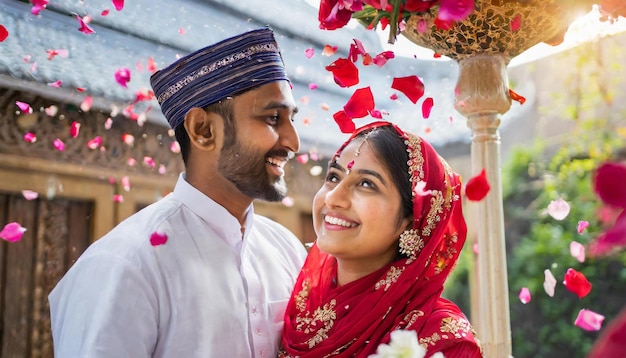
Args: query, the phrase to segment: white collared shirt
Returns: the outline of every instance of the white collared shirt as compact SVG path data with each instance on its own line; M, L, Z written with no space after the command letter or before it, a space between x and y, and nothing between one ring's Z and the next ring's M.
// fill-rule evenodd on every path
M239 221L226 210L186 182L182 173L172 194L133 215L89 247L49 295L55 357L130 357L276 357L281 334L284 310L294 283L307 252L300 241L284 227L266 218L254 214L252 204L248 210L243 241ZM168 235L165 245L152 246L149 237L155 232Z

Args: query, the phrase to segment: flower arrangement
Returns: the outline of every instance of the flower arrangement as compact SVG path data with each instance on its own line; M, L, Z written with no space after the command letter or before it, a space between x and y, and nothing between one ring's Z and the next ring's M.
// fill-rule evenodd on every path
M436 13L435 23L438 28L450 28L454 22L465 19L474 9L474 0L321 0L319 10L318 17L321 29L332 30L344 27L352 17L357 19L369 29L373 29L380 23L383 29L390 26L389 42L393 44L399 32L403 30L404 24L409 17L414 14Z

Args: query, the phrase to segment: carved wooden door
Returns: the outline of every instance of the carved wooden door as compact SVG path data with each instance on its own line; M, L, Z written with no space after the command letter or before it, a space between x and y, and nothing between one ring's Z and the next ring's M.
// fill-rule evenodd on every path
M59 198L48 200L44 198L28 201L19 193L0 193L0 226L13 221L19 222L27 230L19 242L0 242L0 358L53 357L53 349L47 296L50 291L92 240L92 231L93 203L89 201L71 200Z

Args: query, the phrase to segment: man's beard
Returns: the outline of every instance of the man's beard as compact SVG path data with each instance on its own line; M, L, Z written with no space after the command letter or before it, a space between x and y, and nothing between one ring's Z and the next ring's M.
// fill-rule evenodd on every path
M233 183L244 194L254 199L258 199L275 202L280 201L286 196L287 190L285 181L283 176L278 177L274 182L271 182L267 171L265 159L268 156L287 157L287 151L272 151L263 155L249 148L245 148L238 142L232 143L225 143L220 155L218 162L218 170L224 177Z

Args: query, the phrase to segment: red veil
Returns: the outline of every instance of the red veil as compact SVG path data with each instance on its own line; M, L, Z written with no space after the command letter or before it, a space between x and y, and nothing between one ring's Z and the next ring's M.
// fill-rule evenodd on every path
M383 126L393 126L406 143L409 154L409 168L413 190L419 182L427 183L423 189L432 191L427 196L413 192L414 227L425 244L415 258L402 258L362 278L339 287L333 283L337 266L336 259L313 246L297 280L285 314L285 327L282 340L284 357L365 357L375 353L380 343L389 343L391 331L401 329L417 331L418 341L427 351L426 357L441 351L447 357L482 357L479 345L469 321L455 304L440 297L446 279L456 263L466 238L467 231L461 208L461 178L451 170L430 144L388 122L375 122L356 130L352 137L338 150L337 157L353 138L364 131Z

